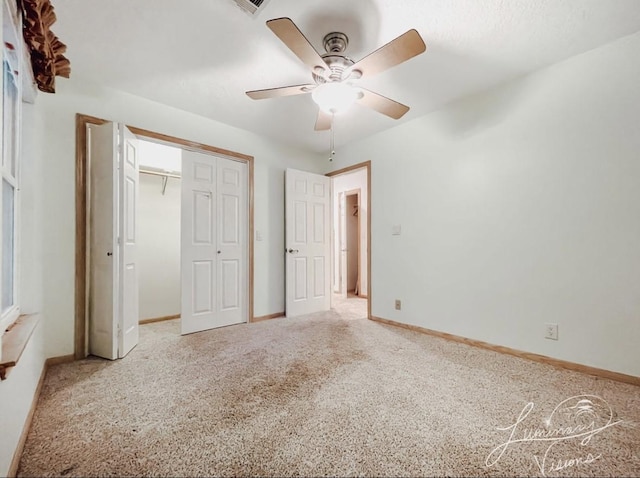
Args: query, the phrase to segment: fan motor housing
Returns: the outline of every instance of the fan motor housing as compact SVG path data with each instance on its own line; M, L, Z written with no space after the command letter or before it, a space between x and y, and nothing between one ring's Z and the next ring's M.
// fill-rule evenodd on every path
M346 49L349 43L348 36L340 32L332 32L324 36L323 42L326 53L321 57L327 65L330 71L329 76L315 72L312 73L314 81L318 84L326 83L328 81L340 81L344 80L343 75L346 70L355 64L353 60L342 54Z
M345 51L347 47L349 42L348 37L346 34L339 32L333 32L326 35L323 40L324 47L327 53L341 53Z

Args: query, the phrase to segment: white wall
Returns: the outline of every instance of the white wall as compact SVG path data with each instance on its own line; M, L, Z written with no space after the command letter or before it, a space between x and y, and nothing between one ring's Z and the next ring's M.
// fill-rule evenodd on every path
M367 169L360 169L346 174L337 176L333 178L333 228L334 232L333 241L334 246L333 289L337 291L339 280L339 260L340 246L338 233L339 231L339 193L357 189L361 189L361 196L360 201L361 205L359 216L361 221L360 242L360 257L362 276L361 295L366 295L368 288L368 243L367 239L368 217L368 202ZM360 161L352 161L356 163L364 161L364 158ZM344 157L343 150L339 152ZM355 159L354 155L349 159Z
M42 311L42 289L43 283L42 260L42 188L43 184L42 167L42 151L34 139L40 127L39 118L34 113L35 107L31 105L23 105L22 177L20 198L21 202L20 245L20 269L19 294L22 313L36 313ZM41 314L41 320L15 368L10 371L7 379L0 382L0 476L6 476L32 403L37 385L44 366L44 322L47 318Z
M640 62L632 60L640 49L640 32L477 96L342 149L334 169L372 159L372 247L373 315L640 377L640 104ZM544 322L559 323L559 342L543 339ZM402 225L402 236L391 236L393 224ZM394 311L394 298L402 299L403 311Z
M77 78L70 80L57 79L57 94L43 95L39 99L44 129L41 140L47 151L43 166L45 176L42 232L44 239L43 267L44 271L44 309L46 314L47 356L55 356L73 353L74 296L75 172L75 113L83 113L182 138L255 156L255 226L264 239L255 244L255 315L259 316L284 311L284 169L290 166L319 173L325 166L323 157L299 151L236 128L135 96L83 82Z
M0 382L0 476L7 476L12 460L25 424L44 365L43 343L44 339L44 327L41 321L34 332L17 365L9 371L7 379Z
M158 318L181 314L180 221L181 207L181 186L180 179L168 178L164 196L162 192L162 177L140 174L138 212L137 216L138 222L139 310L139 319Z

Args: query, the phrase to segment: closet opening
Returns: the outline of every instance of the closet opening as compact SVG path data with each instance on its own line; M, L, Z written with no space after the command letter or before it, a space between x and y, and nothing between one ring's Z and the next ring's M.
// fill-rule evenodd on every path
M137 344L139 325L180 317L181 334L186 334L228 325L253 322L254 252L253 157L239 153L86 115L76 114L76 201L74 358L83 359L90 353L109 359L122 358Z
M138 143L139 171L139 193L137 218L138 232L139 304L139 325L181 318L181 272L180 268L181 202L182 149L175 147L139 139Z

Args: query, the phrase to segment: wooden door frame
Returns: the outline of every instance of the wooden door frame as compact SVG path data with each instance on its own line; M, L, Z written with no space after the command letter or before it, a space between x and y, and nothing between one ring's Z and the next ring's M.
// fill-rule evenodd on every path
M75 312L74 335L74 359L84 359L88 353L88 315L87 311L88 301L88 265L87 254L89 250L88 241L88 192L89 176L86 129L88 125L101 125L111 121L78 113L76 117L76 217L75 252ZM212 154L246 162L248 170L248 322L254 322L254 179L254 157L204 144L147 130L133 126L125 125L138 138L207 154Z
M371 162L370 160L327 173L326 176L333 178L342 175L361 169L366 169L367 173L367 270L368 274L367 281L367 318L371 320L372 318L372 273L371 262L372 252L371 229L371 204L372 200L371 179L372 175L371 166Z

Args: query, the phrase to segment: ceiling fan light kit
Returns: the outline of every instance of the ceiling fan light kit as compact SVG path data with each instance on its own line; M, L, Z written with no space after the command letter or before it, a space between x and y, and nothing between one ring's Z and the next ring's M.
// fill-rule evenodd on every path
M315 130L320 131L332 129L333 115L345 111L356 102L397 120L409 111L410 107L353 84L361 78L369 77L402 63L426 51L426 45L416 30L410 30L380 48L356 63L344 54L349 42L348 36L341 32L331 32L324 37L323 43L326 53L321 56L302 33L291 19L286 17L266 21L268 28L311 70L312 84L249 91L245 94L254 100L311 93L313 100L319 107Z
M363 94L349 84L338 82L329 82L317 86L312 92L312 100L325 112L331 114L339 114L349 109L359 98Z

